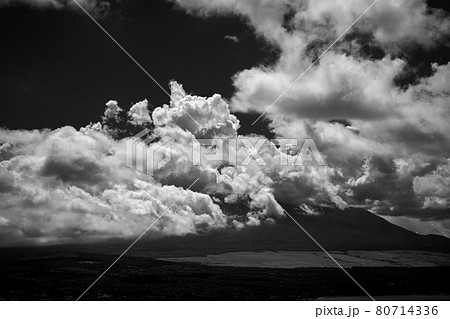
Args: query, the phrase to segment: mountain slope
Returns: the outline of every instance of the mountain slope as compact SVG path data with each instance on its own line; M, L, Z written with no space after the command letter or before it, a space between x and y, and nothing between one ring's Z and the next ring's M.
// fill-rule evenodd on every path
M326 250L422 250L450 252L450 238L434 235L419 235L391 223L363 209L357 208L350 208L343 210L332 208L316 208L320 215L305 215L298 207L283 205L293 218L309 232ZM142 238L129 253L133 255L143 255L155 257L192 256L236 251L321 250L288 216L277 220L275 224L264 224L259 226L247 227L239 230L233 229L218 230L201 234L181 236L173 236L154 239ZM83 246L77 248L113 253L119 253L125 249L129 242L111 242L97 245ZM240 210L242 214L246 209L232 205L224 205L221 209L228 214L235 213Z

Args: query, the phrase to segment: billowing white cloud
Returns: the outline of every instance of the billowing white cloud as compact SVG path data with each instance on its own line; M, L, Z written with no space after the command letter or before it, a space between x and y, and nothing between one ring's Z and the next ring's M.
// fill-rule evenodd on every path
M3 146L8 140L9 150L0 163L0 216L2 220L0 227L0 234L2 245L101 240L105 238L137 236L163 213L167 211L158 224L151 232L155 235L178 235L225 226L227 219L209 196L169 185L165 186L147 176L147 181L138 179L137 171L125 167L125 140L114 140L102 131L98 131L88 128L78 131L71 127L65 127L52 131L0 131L0 142Z
M214 94L211 98L206 98L188 94L187 95L182 86L173 80L170 84L172 95L171 104L156 108L153 112L153 120L156 126L161 126L169 124L174 124L181 128L190 132L198 138L210 138L222 135L231 137L236 136L239 125L238 119L231 113L227 102L223 100L219 94Z
M106 105L107 107L104 112L104 116L102 118L103 121L106 121L110 119L118 120L118 116L119 114L122 110L119 106L117 101L113 100L111 100L106 103Z
M148 108L148 102L145 98L144 100L137 103L132 106L128 112L128 116L130 117L130 123L136 126L140 126L151 123L152 122Z
M273 222L283 214L270 188L271 180L254 165L253 167L232 167L219 171L220 162L198 166L192 165L192 145L196 140L195 134L236 138L238 122L230 113L228 105L218 95L208 98L193 97L181 92L179 84L173 83L173 101L178 96L179 100L166 110L165 116L172 116L156 123L153 133L157 138L152 145L170 148L171 161L152 176L147 176L125 166L125 155L128 138L115 139L109 134L115 129L100 123L91 124L78 130L70 126L54 130L0 130L0 235L2 245L43 244L71 242L89 242L112 238L123 238L136 237L162 214L164 215L150 232L152 236L180 235L224 227L241 227L258 225L265 222ZM212 198L218 196L225 198L239 192L247 197L239 200L246 201L251 209L244 217L226 216ZM146 118L147 100L132 106L128 113L130 123L145 124L145 120L137 123L137 119ZM123 112L116 101L108 101L102 121L113 119L112 125ZM197 121L202 124L201 129L194 128L192 133L187 127L183 128L183 113L190 110ZM253 178L266 187L264 191L249 184ZM171 143L163 146L162 137L171 137ZM198 179L191 191L185 188ZM241 156L245 154L244 149L240 149ZM208 120L214 117L218 122Z
M434 46L444 35L448 35L450 22L440 10L428 8L425 0L396 0L392 1L378 1L364 16L361 22L355 26L356 30L373 34L376 41L384 46L397 49L406 43L417 43L424 46ZM292 22L296 26L305 25L313 30L306 29L310 32L315 29L324 28L335 31L339 36L374 0L356 0L340 0L336 1L322 0L308 0L304 10L298 11Z

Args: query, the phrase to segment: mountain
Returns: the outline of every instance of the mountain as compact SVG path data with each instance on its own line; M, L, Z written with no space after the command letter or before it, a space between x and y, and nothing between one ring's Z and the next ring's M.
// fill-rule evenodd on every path
M420 235L390 223L384 219L363 209L357 208L348 208L344 210L326 207L316 207L317 215L307 215L298 207L290 205L283 205L284 209L301 225L327 250L339 251L358 250L420 250L450 252L450 239L442 236L434 235ZM242 229L224 229L183 236L173 236L151 239L144 237L127 253L133 255L161 257L196 256L229 252L242 251L321 250L288 216L277 220L275 224L263 224L259 226L249 226ZM91 251L109 253L121 253L131 242L111 242L93 245L71 246L75 250ZM245 206L237 204L222 205L222 210L229 215L235 214L241 215L248 211Z

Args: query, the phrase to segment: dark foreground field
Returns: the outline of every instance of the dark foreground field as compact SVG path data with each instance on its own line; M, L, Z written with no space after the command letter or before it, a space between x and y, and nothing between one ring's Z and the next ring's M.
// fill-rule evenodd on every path
M84 296L83 300L305 300L351 296L357 299L365 298L359 288L338 268L300 268L294 269L206 266L196 263L160 261L146 257L125 256ZM42 251L0 250L0 300L75 300L114 260L117 256L72 252ZM445 300L450 294L450 267L395 267L373 267L371 268L352 268L348 270L373 296L405 296L434 296Z

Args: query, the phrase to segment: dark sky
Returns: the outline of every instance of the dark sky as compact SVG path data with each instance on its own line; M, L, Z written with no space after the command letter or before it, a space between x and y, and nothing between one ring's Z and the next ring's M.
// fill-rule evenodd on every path
M81 11L69 9L54 10L50 9L42 10L25 6L12 6L0 8L0 99L1 103L0 126L11 129L56 128L69 124L77 128L99 119L108 100L115 98L124 109L145 98L156 107L168 102L167 96ZM112 13L99 21L110 34L138 60L163 86L167 87L169 80L174 79L183 84L187 91L202 96L209 96L217 92L228 98L233 94L232 77L237 71L263 63L269 63L277 53L261 39L256 38L252 31L243 21L235 17L214 18L214 22L189 16L183 11L174 9L172 4L165 1L134 0L122 3L119 8L112 8ZM241 39L238 43L225 39L225 35L233 35Z

